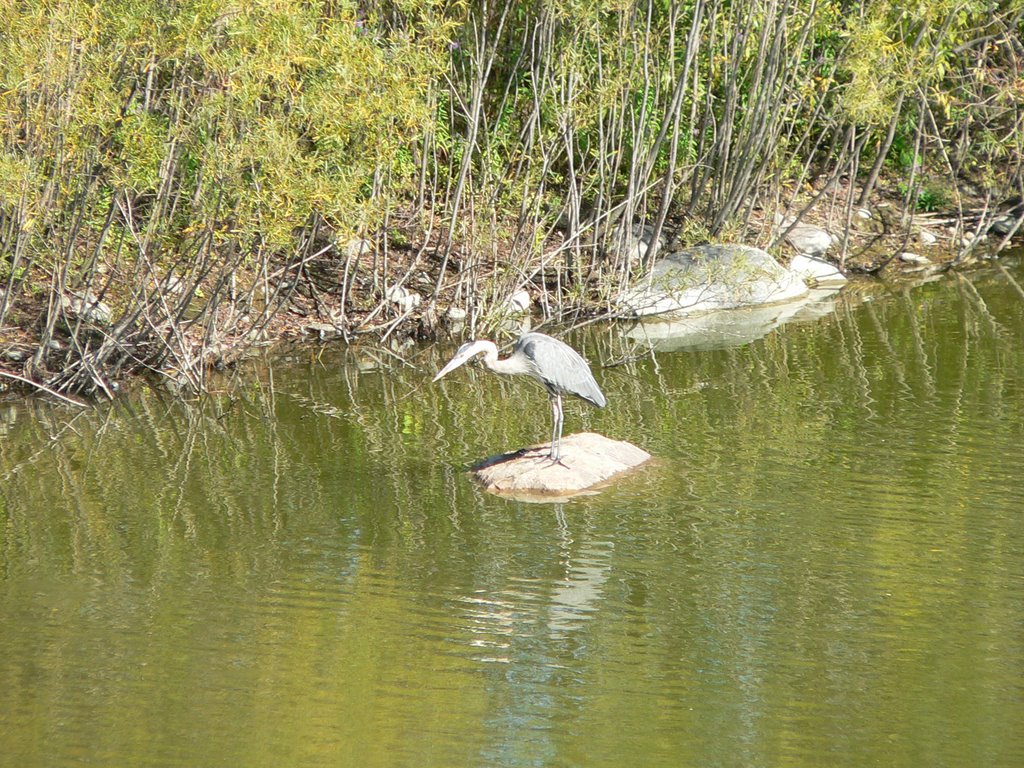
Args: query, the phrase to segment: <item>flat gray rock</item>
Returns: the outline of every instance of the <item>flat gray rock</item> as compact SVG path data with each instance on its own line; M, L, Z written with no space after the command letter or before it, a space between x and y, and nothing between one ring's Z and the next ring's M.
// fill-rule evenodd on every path
M501 494L544 497L573 495L647 461L651 456L645 451L625 441L617 441L595 433L578 433L561 438L561 462L552 462L548 456L550 445L546 443L490 458L473 468L472 473L489 491Z

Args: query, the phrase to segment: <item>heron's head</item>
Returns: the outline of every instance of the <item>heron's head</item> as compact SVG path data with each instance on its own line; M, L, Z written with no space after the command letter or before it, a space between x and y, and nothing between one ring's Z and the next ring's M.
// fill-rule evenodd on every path
M434 378L433 382L437 381L453 370L461 366L478 354L486 352L494 347L493 343L485 340L469 341L461 346L460 346L455 355L437 374Z

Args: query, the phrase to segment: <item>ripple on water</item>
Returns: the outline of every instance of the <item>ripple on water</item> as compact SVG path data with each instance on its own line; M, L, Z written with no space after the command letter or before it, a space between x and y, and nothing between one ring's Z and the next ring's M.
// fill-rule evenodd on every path
M146 417L77 422L60 443L21 444L11 458L35 457L0 492L0 715L4 762L13 765L718 765L791 765L862 764L1024 765L1022 654L1024 559L1020 303L985 299L1000 331L955 291L936 290L904 304L878 302L732 350L663 355L628 376L603 375L611 407L585 414L599 430L641 443L658 457L649 466L591 497L551 505L525 505L483 494L463 475L463 459L536 434L515 409L474 407L519 385L471 375L447 392L422 387L422 371L370 377L329 367L274 374L299 392L307 382L333 413L269 405L215 417L184 405Z

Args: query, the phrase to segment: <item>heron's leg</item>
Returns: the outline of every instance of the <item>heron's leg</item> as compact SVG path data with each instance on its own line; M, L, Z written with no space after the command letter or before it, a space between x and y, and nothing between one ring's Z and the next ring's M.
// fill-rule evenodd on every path
M552 461L558 461L557 438L558 440L560 405L558 395L551 395L550 400L552 408L553 426L549 456Z
M560 394L555 396L556 417L555 436L552 459L558 463L560 456L560 441L562 433L563 423L563 406Z

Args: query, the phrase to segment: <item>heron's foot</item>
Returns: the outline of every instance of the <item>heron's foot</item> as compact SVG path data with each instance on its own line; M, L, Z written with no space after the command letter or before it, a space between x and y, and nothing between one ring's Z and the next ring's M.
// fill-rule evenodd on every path
M556 465L560 465L564 468L569 469L568 465L565 464L558 455L549 454L549 459L552 463L552 466Z

